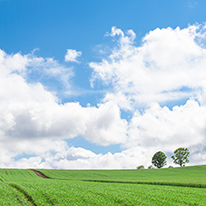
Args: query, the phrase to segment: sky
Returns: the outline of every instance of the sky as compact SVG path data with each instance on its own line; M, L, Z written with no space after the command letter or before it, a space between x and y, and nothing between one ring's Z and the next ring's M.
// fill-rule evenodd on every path
M205 14L206 2L202 0L143 1L129 0L98 1L92 0L85 1L75 0L0 0L0 168L44 168L67 169L134 169L139 165L150 166L153 154L160 150L167 155L167 167L173 164L171 156L176 148L187 147L190 151L190 165L206 164L206 21Z

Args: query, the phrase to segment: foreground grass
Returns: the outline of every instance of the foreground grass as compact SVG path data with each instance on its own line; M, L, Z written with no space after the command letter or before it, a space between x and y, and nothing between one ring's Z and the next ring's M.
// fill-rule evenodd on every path
M57 180L52 180L44 179L40 181L22 182L16 182L28 195L32 197L33 201L36 205L104 205L205 205L206 199L206 189L190 188L179 187L163 186L145 185L118 183L107 183L87 182L79 181Z
M9 185L2 182L0 182L0 205L5 205L7 206L12 205L10 206L14 205L18 206L27 205L27 201L24 198L23 194L19 193L9 186Z
M25 192L27 196L32 199L25 204L21 204L24 205L36 205L40 206L49 205L109 205L179 205L205 205L206 199L206 189L190 188L179 187L163 186L145 185L118 183L102 183L92 182L76 181L60 180L40 179L37 181L33 179L29 181L20 181L20 180L10 183L18 186L21 190ZM9 204L4 204L7 205L21 205L20 202L16 204L17 200L13 201L15 196L11 195Z
M0 205L36 205L40 206L49 205L102 205L180 205L205 205L206 199L206 189L187 187L165 186L142 184L136 184L126 183L127 180L133 182L141 180L148 181L160 180L162 174L164 181L172 181L179 175L187 174L184 180L188 183L195 180L195 177L198 177L196 181L205 181L206 177L206 173L202 174L202 170L206 170L206 166L200 167L187 167L190 169L181 168L154 170L89 170L85 171L63 170L41 170L48 176L52 174L52 177L57 179L43 179L37 176L31 171L26 170L0 169ZM124 180L125 183L98 182L80 181L90 179L93 181L98 181L98 178L108 181L108 180L115 181ZM187 172L192 170L199 171L199 175L194 177ZM167 175L167 171L172 171L171 176ZM177 172L175 177L175 171ZM78 178L80 180L74 180Z
M206 165L202 165L200 166L194 166L178 168L171 168L155 169L133 170L44 170L42 169L38 170L50 178L56 179L73 180L85 180L89 181L108 182L144 183L152 184L169 185L179 186L196 187L201 187L206 188Z

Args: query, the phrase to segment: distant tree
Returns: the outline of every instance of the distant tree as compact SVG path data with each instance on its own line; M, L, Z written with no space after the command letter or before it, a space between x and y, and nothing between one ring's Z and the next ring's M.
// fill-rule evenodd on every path
M136 168L139 169L144 169L144 166L142 165L140 165Z
M174 163L177 164L179 164L181 167L186 165L185 164L185 163L189 163L189 158L188 160L189 154L190 153L188 149L189 148L181 148L181 147L179 148L174 151L174 155L170 157L172 158Z
M160 168L166 165L167 164L166 159L167 158L165 154L163 152L159 151L155 153L152 159L152 165L153 163L155 167Z

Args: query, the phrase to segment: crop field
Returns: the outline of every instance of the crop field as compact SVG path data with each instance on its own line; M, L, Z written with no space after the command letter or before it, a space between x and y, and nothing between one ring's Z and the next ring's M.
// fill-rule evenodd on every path
M55 179L74 180L83 180L103 182L112 182L143 183L166 185L186 186L189 187L206 187L206 165L201 165L199 166L194 166L178 168L171 168L153 169L131 170L45 170L41 169L36 171L39 171L46 175L47 177Z
M180 175L184 176L184 181L181 183L194 184L198 185L202 181L205 185L206 177L206 166L195 166L197 167L174 168L167 169L137 170L37 170L42 172L47 176L53 179L45 179L38 177L33 171L18 169L0 169L0 205L66 205L149 205L206 205L206 188L199 188L156 185L144 184L137 184L138 181L153 182L161 181L161 174L163 178L163 182L173 185L172 178L175 183L176 177L180 183L181 181Z

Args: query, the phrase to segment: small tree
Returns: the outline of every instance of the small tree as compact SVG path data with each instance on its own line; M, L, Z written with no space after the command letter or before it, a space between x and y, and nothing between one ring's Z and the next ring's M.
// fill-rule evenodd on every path
M152 159L152 164L158 168L160 168L166 165L167 164L166 159L167 158L165 154L163 152L159 151L155 153Z
M186 148L181 148L181 147L179 148L174 151L174 155L170 157L172 158L174 163L177 164L179 164L181 167L186 165L185 164L185 163L189 163L189 159L188 159L190 151L189 153L189 150Z

